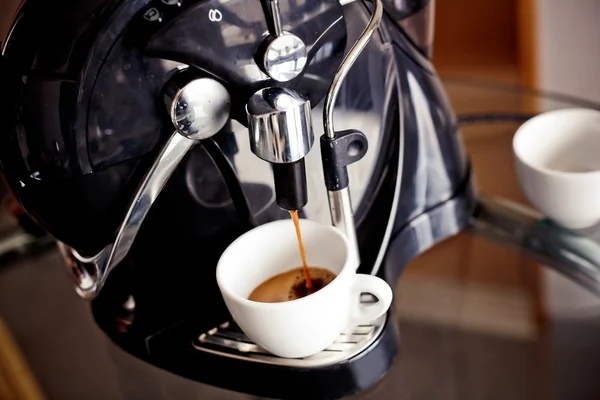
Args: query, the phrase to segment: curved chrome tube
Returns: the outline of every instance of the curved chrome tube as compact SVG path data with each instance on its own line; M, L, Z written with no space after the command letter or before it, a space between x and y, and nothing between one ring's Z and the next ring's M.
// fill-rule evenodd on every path
M522 252L539 262L554 269L600 297L600 241L596 240L558 226L525 206L503 199L482 198L471 219L471 230L476 234Z
M107 245L96 255L89 257L82 256L74 249L64 244L59 242L59 248L65 258L78 294L82 297L88 299L95 298L103 286L107 277L112 269L123 260L129 251L145 218L155 201L179 163L197 141L185 137L175 131L163 148L144 178L133 200L126 216L120 227L115 241Z
M374 9L371 17L367 25L342 62L334 77L326 95L324 102L323 120L325 135L330 139L335 139L335 133L333 121L333 115L336 101L343 82L351 68L366 46L381 23L383 12L383 5L381 0L370 0L374 5ZM334 226L344 233L348 240L353 251L357 268L360 264L360 256L359 252L354 218L349 189L350 188L346 187L339 190L328 190L329 207L333 227Z
M381 0L370 0L374 5L374 10L369 22L357 41L350 50L342 62L332 81L325 98L324 103L324 126L325 134L331 139L335 138L335 132L333 122L333 116L336 100L344 80L354 63L360 55L381 23L383 12L383 5Z

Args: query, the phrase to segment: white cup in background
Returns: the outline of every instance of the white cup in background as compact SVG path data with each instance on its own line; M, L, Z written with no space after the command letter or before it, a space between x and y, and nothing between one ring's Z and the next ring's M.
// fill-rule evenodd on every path
M248 300L249 295L261 284L273 276L302 266L294 225L291 220L281 220L262 225L237 238L223 253L217 265L217 281L225 302L233 318L246 335L262 347L277 356L289 358L303 358L317 353L328 347L348 328L371 322L387 312L392 300L392 290L386 282L374 276L356 273L356 263L352 261L349 244L345 237L338 229L301 218L300 225L308 266L325 268L338 275L333 281L318 291L300 299L277 303L262 303ZM379 301L373 304L360 304L360 293L372 293Z
M518 129L513 140L513 148L516 160L517 175L524 193L529 200L540 212L564 227L572 229L581 229L600 223L600 112L589 109L565 109L543 113L529 120Z

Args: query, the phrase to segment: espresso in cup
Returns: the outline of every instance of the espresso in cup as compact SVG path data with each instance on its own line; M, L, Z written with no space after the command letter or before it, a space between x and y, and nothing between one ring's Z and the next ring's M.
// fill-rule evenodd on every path
M261 283L250 295L248 299L252 301L271 303L290 301L304 297L321 289L335 279L336 274L324 268L313 267L309 267L306 260L306 254L302 238L298 214L297 209L290 212L295 229L298 245L299 254L303 263L302 267L278 274Z
M278 274L261 283L250 295L248 299L256 302L275 303L295 300L316 292L323 288L336 278L336 274L324 268L314 267L308 267L308 272L310 276L312 286L309 290L305 276L304 268L300 267L283 273Z
M303 244L313 291L309 292L305 283L303 261L298 249L298 239L294 231L294 224L289 220L273 221L252 229L239 237L224 251L217 266L216 276L218 285L226 305L232 317L244 333L259 346L277 356L288 358L305 358L324 350L338 339L340 334L350 328L370 323L388 311L393 295L390 286L383 280L375 276L356 273L357 263L347 238L336 228L302 218L299 223L303 236ZM361 293L370 293L379 300L375 303L366 305L360 302Z

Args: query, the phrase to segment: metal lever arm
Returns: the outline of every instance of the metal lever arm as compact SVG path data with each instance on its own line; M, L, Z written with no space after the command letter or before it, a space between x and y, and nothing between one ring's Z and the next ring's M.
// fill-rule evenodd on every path
M281 18L278 0L269 0L270 6L270 13L273 32L272 30L271 35L274 37L278 37L283 35L283 30L281 22Z
M111 270L122 261L129 251L140 228L148 212L176 168L184 157L192 147L196 141L187 138L177 132L174 132L159 154L151 167L145 176L132 201L127 214L119 229L116 239L105 247L96 255L89 257L82 256L74 249L64 244L59 242L59 247L67 260L67 264L79 295L84 298L91 299L97 296Z
M162 149L141 183L131 203L114 241L105 246L99 253L90 257L83 256L74 249L60 242L59 247L63 253L76 286L76 290L81 297L90 299L96 297L103 286L110 271L125 258L130 249L147 214L174 171L184 157L197 141L210 138L221 130L229 120L230 108L230 95L222 84L210 78L197 76L195 70L184 70L173 76L165 88L164 99L175 131Z

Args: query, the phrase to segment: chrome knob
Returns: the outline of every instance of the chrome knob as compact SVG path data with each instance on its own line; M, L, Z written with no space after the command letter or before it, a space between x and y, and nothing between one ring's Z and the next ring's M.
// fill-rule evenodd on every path
M247 105L248 123L250 138L250 146L253 153L265 161L277 164L286 163L292 163L300 160L306 156L312 147L314 140L311 117L311 105L309 100L293 90L282 88L266 88L258 91L251 97Z
M263 69L268 76L274 80L280 82L286 82L295 78L301 74L305 67L308 59L306 44L297 36L288 32L284 32L281 23L278 0L270 0L271 18L271 30L270 35L264 47L264 52L262 61L263 65Z
M229 120L231 99L228 91L222 84L212 78L200 78L189 81L184 78L175 77L165 92L165 102L173 124L178 133L192 140L202 140L211 137L220 131Z
M270 41L265 50L263 62L265 71L269 77L278 82L286 82L292 80L302 73L307 62L307 52L305 44L300 38L293 34L289 33L283 33L282 35Z

